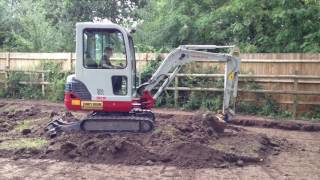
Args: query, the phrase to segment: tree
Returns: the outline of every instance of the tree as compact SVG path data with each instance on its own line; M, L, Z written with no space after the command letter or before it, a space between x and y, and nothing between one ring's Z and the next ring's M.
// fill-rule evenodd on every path
M74 51L75 45L75 26L76 22L91 22L95 20L104 19L108 19L115 23L116 23L128 26L134 21L137 20L137 16L135 12L136 9L144 6L146 2L145 0L107 0L103 1L89 0L61 0L59 1L45 1L44 4L47 14L46 13L47 18L51 23L54 26L63 34L63 38L60 41L61 47L68 51Z
M140 27L141 31L137 34L136 39L141 43L160 48L164 46L171 47L175 47L181 44L238 44L244 52L320 52L320 2L315 0L232 0L205 0L201 1L193 0L180 1L176 0L164 0L158 1L152 0L140 11L140 15L144 21Z
M74 51L75 47L75 26L76 22L91 21L95 19L103 19L107 18L116 23L127 25L136 20L136 15L134 12L137 8L145 4L145 0L108 0L104 1L84 0L60 0L56 1L38 0L0 0L0 18L1 23L0 28L0 49L4 50L15 51L43 52L62 51Z
M51 26L46 17L46 12L43 6L43 1L24 0L16 4L16 8L14 11L15 19L18 24L16 27L14 27L12 35L13 35L16 45L13 49L20 51L43 52L57 51L59 49L57 40L61 39L62 34L60 32L56 31L55 27Z
M0 0L0 49L8 50L14 44L12 34L10 33L12 25L13 27L14 25L14 23L12 18L12 14L10 11L11 7L12 9L12 4L10 3L6 0Z

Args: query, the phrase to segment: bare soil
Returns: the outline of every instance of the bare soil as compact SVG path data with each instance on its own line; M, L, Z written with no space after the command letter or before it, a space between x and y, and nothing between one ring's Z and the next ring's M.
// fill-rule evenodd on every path
M66 160L114 164L139 165L152 165L163 164L184 167L202 168L205 167L227 167L235 164L242 166L246 164L263 162L269 154L274 152L274 147L279 148L284 141L276 139L270 139L264 135L256 133L251 133L241 128L235 127L227 127L224 132L217 133L214 129L206 126L203 119L197 115L187 119L184 117L175 116L170 118L158 116L157 128L154 132L146 134L132 134L82 133L64 134L52 140L47 150L53 148L58 150L48 153L48 157Z
M316 139L320 135L317 131L308 133L303 131L316 131L319 124L299 121L288 122L283 120L275 125L264 125L274 121L259 118L238 116L234 123L251 127L246 127L231 125L226 125L223 129L211 125L214 120L210 114L186 112L156 109L156 128L153 132L145 134L89 133L80 132L74 133L64 133L55 138L47 137L43 129L53 116L62 116L68 119L75 120L87 115L83 113L66 113L63 106L59 104L35 101L0 100L0 161L4 166L0 168L0 178L9 177L15 179L14 174L10 174L17 168L26 169L16 177L24 177L37 178L39 174L33 172L34 168L42 169L47 177L66 177L78 179L82 179L80 172L85 172L87 179L103 179L107 177L101 172L108 171L111 179L128 175L129 179L147 177L176 178L206 179L214 177L221 178L239 179L239 177L256 178L279 179L316 179L319 175L320 164L315 159L320 159L320 142ZM37 148L19 147L11 149L1 148L3 144L22 138L26 139L43 138L49 142L45 145ZM300 129L288 128L280 123L295 127L299 125ZM22 122L28 122L29 126L20 127ZM309 125L313 128L300 128ZM289 130L300 130L301 134L296 131L286 131ZM72 171L68 176L68 171ZM152 170L152 174L147 173ZM60 176L55 176L61 172Z
M286 141L281 139L270 138L263 134L250 132L240 127L236 127L219 122L214 116L214 114L206 113L197 113L192 116L163 114L156 114L156 127L153 132L145 134L135 133L92 133L82 132L64 133L54 138L47 137L43 130L53 116L60 116L68 120L77 120L86 114L79 113L76 118L71 112L64 112L63 108L56 107L51 110L46 106L36 105L31 102L25 104L13 102L3 102L0 110L1 126L3 132L2 143L13 138L24 137L33 138L40 137L48 139L48 145L44 146L39 149L32 149L23 147L19 149L0 150L0 157L14 156L15 159L24 158L46 158L80 162L89 162L113 164L138 165L156 165L163 164L184 167L202 168L207 167L218 167L223 168L236 165L241 166L247 165L253 163L263 163L269 155L287 147ZM29 121L30 127L17 132L15 128L22 121Z

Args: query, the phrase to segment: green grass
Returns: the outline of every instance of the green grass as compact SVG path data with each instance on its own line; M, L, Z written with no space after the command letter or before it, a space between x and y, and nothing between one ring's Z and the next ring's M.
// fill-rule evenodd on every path
M15 128L16 131L20 132L25 129L30 129L31 125L30 121L23 121L19 123Z
M34 148L39 149L47 144L47 140L40 138L18 138L20 139L10 140L4 141L0 143L0 149L10 150L14 149L27 148Z

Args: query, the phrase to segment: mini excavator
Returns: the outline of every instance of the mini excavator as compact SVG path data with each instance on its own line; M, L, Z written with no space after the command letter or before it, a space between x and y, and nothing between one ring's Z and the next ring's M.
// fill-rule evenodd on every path
M194 61L209 60L225 63L224 86L224 91L222 112L224 121L229 121L234 114L234 101L233 108L231 99L237 96L238 75L240 62L239 51L233 46L199 45L181 45L169 53L156 71L147 82L137 85L137 79L135 53L132 37L133 30L129 30L111 22L105 23L82 22L76 24L76 53L75 74L68 76L65 85L64 103L68 111L90 111L91 113L85 118L80 121L72 122L68 122L64 121L60 118L52 120L46 127L46 131L52 134L63 131L73 131L106 132L134 132L143 133L153 131L155 123L155 117L151 110L154 105L157 98L168 86L177 74L183 65ZM231 49L231 53L212 53L212 49L226 48Z

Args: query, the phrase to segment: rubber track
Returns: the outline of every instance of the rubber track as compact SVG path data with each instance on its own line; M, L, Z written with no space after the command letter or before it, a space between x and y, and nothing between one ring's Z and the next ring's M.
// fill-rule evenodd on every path
M127 115L129 116L123 115L104 115L106 116L98 115L90 116L85 119L83 119L80 126L82 130L86 131L95 132L139 132L144 133L152 131L154 127L154 120L149 116L141 117L144 115L142 114L133 115L135 114L131 115ZM89 130L85 129L84 124L91 121L91 123L93 121L108 122L106 121L117 122L124 121L124 123L127 122L134 121L142 123L147 123L150 127L150 129L146 130L141 129L141 125L140 124L140 128L138 131L124 130L107 130L103 131L99 130L95 131L96 130Z

